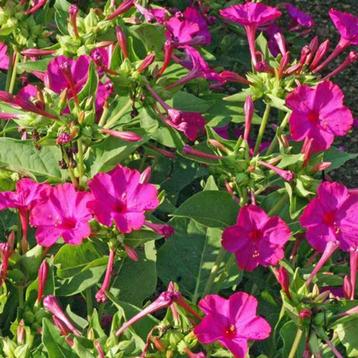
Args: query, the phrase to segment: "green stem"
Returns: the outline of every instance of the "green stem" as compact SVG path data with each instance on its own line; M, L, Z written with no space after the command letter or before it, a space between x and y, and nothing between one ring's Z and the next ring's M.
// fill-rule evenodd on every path
M297 351L303 335L303 331L299 328L298 327L297 332L295 338L290 351L288 358L295 358L296 356Z
M19 52L15 51L15 55L14 62L12 68L12 72L10 81L9 86L8 92L12 94L14 90L16 80L17 72L17 67L19 60L20 55Z
M92 316L93 310L93 306L92 293L91 288L87 288L85 291L86 300L87 312L88 320Z
M81 184L81 179L83 178L84 172L84 156L82 140L80 139L78 139L78 168L79 180L79 184Z
M19 307L21 310L24 306L24 288L23 286L19 286L18 290L19 298Z
M69 163L69 159L67 154L65 150L63 150L62 153L63 153L63 157L67 165L68 174L69 174L72 183L78 190L79 188L79 184L74 174L74 172L72 168L70 168Z
M266 106L265 111L263 115L261 124L259 130L258 136L256 142L254 150L254 155L257 155L259 151L259 150L263 137L268 121L270 113L271 108L270 104L266 104Z
M209 277L207 281L204 289L203 296L204 296L210 293L211 290L215 279L218 272L220 268L221 263L226 253L226 252L223 247L221 247L216 258L216 260L211 270Z
M122 107L122 109L117 112L104 126L104 128L111 128L124 114L128 111L132 104L132 99L131 101L130 97L126 104Z
M100 119L98 123L98 127L102 127L105 123L107 119L108 113L109 110L108 105L105 105Z
M283 129L287 126L290 115L290 113L287 113L283 119L279 127L277 128L275 136L266 152L267 155L269 155L272 153L276 146L278 142L278 137L279 133L281 133Z

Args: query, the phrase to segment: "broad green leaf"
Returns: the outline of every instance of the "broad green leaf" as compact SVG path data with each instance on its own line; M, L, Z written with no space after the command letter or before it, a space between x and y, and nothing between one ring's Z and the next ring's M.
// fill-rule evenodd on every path
M162 27L151 24L144 23L140 25L136 25L129 27L130 33L137 38L140 42L145 48L146 52L150 52L152 51L157 54L161 54L163 50L163 45L165 41L164 31Z
M135 262L127 258L123 259L123 263L120 267L119 271L112 283L110 292L119 300L129 302L137 306L142 306L144 299L150 296L155 291L157 282L156 259L156 252L154 242L152 241L144 244L144 251L138 251L139 260Z
M77 357L68 345L65 340L60 334L58 330L48 319L44 318L42 322L42 329L43 327L42 336L42 342L48 354L48 358L71 358Z
M184 217L192 219L201 224L211 227L217 227L221 228L232 225L235 223L239 207L228 193L221 191L204 191L194 195L184 202L173 214L174 217Z
M48 179L55 182L63 181L67 176L66 172L59 168L58 162L62 159L60 149L54 146L42 147L40 150L36 149L32 141L24 141L5 137L0 139L0 166L25 176L34 177L39 180Z
M358 318L354 318L356 319L349 320L340 324L338 324L335 330L336 334L338 335L339 339L346 349L347 357L358 357L358 337L357 333L358 329Z
M88 73L88 77L86 82L84 86L78 95L79 102L89 97L92 96L94 97L96 93L98 85L98 75L96 69L96 67L93 61L91 61L89 66Z
M193 302L203 295L206 288L210 273L221 247L221 237L222 231L216 228L208 228L199 224L194 221L183 218L175 218L169 222L175 229L175 234L167 240L158 252L158 273L161 280L167 285L170 281L174 281L178 283L180 290L191 298ZM216 292L225 287L231 287L235 285L239 278L236 263L233 255L226 252L221 265L216 273L212 286L208 293Z
M183 111L194 112L205 113L211 106L213 104L205 100L199 98L189 93L181 91L179 91L174 95L172 101L174 109L175 108Z
M102 142L96 145L92 146L92 152L90 160L90 173L91 177L92 177L99 172L103 172L111 170L115 166L120 163L124 160L140 146L146 141L144 140L137 142L131 143L123 141L117 138L109 137Z
M324 161L332 163L330 167L326 170L328 172L332 170L336 169L342 166L348 161L354 159L358 158L358 153L348 153L340 150L334 147L332 147L324 153Z
M283 341L282 357L288 357L293 343L294 341L297 330L297 326L296 325L293 321L289 321L281 328L280 333L281 338ZM303 355L303 354L305 346L305 339L304 335L303 335L300 341L298 351L297 349L297 353L295 356L296 358L304 356Z
M46 57L48 58L39 59L41 60L31 61L31 60L26 62L20 63L17 66L17 73L22 74L20 73L27 72L31 73L34 71L39 71L43 72L47 70L48 63L49 63L52 58L53 57Z

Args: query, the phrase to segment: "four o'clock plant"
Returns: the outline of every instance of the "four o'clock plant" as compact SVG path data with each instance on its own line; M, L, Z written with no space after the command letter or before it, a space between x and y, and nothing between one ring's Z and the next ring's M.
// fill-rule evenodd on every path
M357 61L358 15L331 8L328 15L341 38L332 50L330 40L314 34L316 19L302 8L287 3L274 8L264 1L232 2L224 6L220 1L191 1L188 6L170 1L153 2L126 0L90 1L76 5L66 1L0 1L0 165L0 214L2 233L0 240L0 356L139 357L337 357L354 356L358 348L353 332L358 328L357 314L358 224L358 190L341 183L329 172L356 155L334 147L337 137L345 137L353 130L356 114L347 105L346 95L335 82L336 76ZM343 56L337 67L326 70L338 56Z

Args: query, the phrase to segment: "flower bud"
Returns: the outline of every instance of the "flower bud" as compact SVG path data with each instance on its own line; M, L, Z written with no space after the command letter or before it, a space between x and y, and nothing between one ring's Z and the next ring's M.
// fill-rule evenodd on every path
M165 43L164 48L164 61L162 66L160 70L159 69L158 77L162 75L164 73L168 66L171 60L172 54L174 49L173 45L171 41L167 40Z
M247 96L245 100L244 106L245 124L245 128L244 135L243 137L245 141L248 141L251 127L252 120L254 113L254 103L251 96Z
M302 309L299 313L299 317L303 320L310 318L312 315L312 311L310 309L306 308L304 309Z
M40 302L42 299L44 291L46 284L47 278L48 276L49 266L46 260L43 260L39 268L38 273L38 291L37 302Z
M139 260L138 255L135 249L127 245L124 245L124 248L127 255L132 261L137 262Z
M183 153L198 157L199 158L209 159L218 160L223 158L224 157L220 156L204 152L197 150L193 148L186 144L183 147Z
M150 228L156 233L159 235L163 236L166 240L167 239L174 234L174 229L172 226L165 224L158 224L152 223L148 221L145 221L145 225Z
M116 29L116 35L119 46L122 52L123 56L124 59L128 58L127 41L126 36L121 27L117 26Z
M152 53L147 55L140 65L137 70L137 72L141 74L142 73L154 62L155 58L155 54Z
M128 131L122 131L112 130L104 128L101 128L100 131L101 133L109 135L120 139L124 141L133 142L137 142L142 140L142 137L134 132Z
M112 14L108 15L106 19L108 20L112 20L122 14L126 12L133 6L134 6L134 0L124 0Z
M282 289L285 293L290 300L291 298L291 296L289 288L290 283L289 279L289 275L287 271L284 267L280 267L275 273L277 281L278 281L281 286Z

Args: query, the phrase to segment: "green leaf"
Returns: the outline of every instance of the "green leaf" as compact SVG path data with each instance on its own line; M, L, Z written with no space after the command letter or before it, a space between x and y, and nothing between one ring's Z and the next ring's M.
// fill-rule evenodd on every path
M148 242L144 244L144 251L138 251L139 260L136 262L126 258L120 268L119 272L114 280L113 280L110 291L112 295L118 298L122 301L126 301L138 306L142 306L144 299L150 296L155 291L157 282L156 259L156 252L154 242Z
M196 112L203 113L207 111L211 106L212 104L209 102L205 100L199 98L189 93L181 91L178 91L173 97L173 107L179 110L191 112Z
M84 86L78 95L79 102L80 101L82 101L87 98L91 96L95 97L98 85L98 76L95 65L93 61L91 61L89 66L88 73L88 77L86 82Z
M330 167L326 170L328 172L332 170L336 169L342 166L348 161L354 159L358 158L358 153L348 153L340 150L334 147L333 147L324 153L324 161L326 162L330 162L332 163Z
M59 167L58 162L62 159L60 149L54 146L43 147L39 150L36 149L32 141L24 141L5 137L0 139L0 166L25 176L35 177L36 179L41 180L47 179L54 182L64 181L67 176L65 171L61 171Z
M49 63L52 58L53 57L49 57L38 60L19 63L17 66L17 73L21 74L22 73L27 72L31 73L34 71L39 71L43 72L47 70L48 63Z
M138 141L140 142L129 143L121 140L117 138L110 137L102 141L100 144L92 146L91 162L90 167L90 173L91 177L92 177L99 172L103 172L111 170L115 166L124 160L128 158L130 154L134 152L137 148L143 144L146 140Z
M165 41L164 31L162 27L157 25L149 24L145 24L130 26L129 29L130 33L138 39L142 45L144 45L146 52L150 52L154 51L157 54L161 54L163 51L163 45Z
M232 225L235 223L239 207L228 193L221 191L204 191L194 195L184 202L173 214L174 217L186 217L194 220L201 224L211 227L218 227L220 228Z
M221 246L221 235L222 231L216 228L208 228L197 223L195 221L182 218L175 218L169 222L175 229L175 234L167 240L158 252L158 273L161 280L167 285L170 281L174 281L178 283L181 291L195 301L203 295L209 276ZM216 292L225 287L233 287L237 282L239 277L234 256L226 253L216 274L215 279L210 292Z
M68 31L67 32L68 13L68 9L70 5L70 3L65 0L56 0L54 6L53 4L55 11L55 21L57 26L59 30L62 34L66 34Z
M280 331L280 335L283 341L282 357L288 357L297 332L297 327L296 325L293 321L289 321L282 327ZM301 338L297 352L298 353L294 356L297 357L302 357L303 355L304 350L305 346L305 340L304 333L302 337L303 338Z
M338 335L339 339L346 349L347 357L358 357L358 337L357 333L358 329L358 318L354 318L356 319L349 320L340 324L338 324L335 330L336 334Z
M48 358L68 358L77 357L73 352L59 332L55 327L48 319L44 318L42 324L43 331L42 332L42 342L45 348L48 353Z

